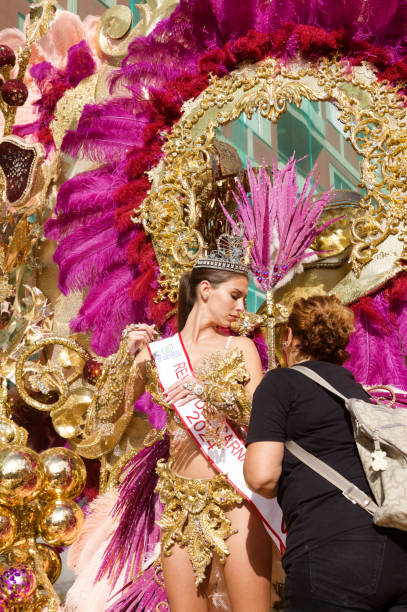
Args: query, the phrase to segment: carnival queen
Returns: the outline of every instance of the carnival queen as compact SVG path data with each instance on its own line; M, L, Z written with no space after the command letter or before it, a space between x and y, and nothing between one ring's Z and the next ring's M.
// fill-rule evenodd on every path
M160 560L168 603L172 612L193 610L197 612L230 607L235 612L269 612L271 603L271 583L272 547L267 531L279 543L277 524L281 524L281 515L277 504L249 491L243 479L244 439L249 420L252 395L264 375L256 345L249 338L226 335L219 330L229 328L244 309L248 288L249 267L246 262L241 236L223 234L219 239L216 250L197 260L192 270L184 274L180 282L178 312L178 333L170 338L154 341L155 328L145 324L131 325L126 334L128 351L135 356L128 381L125 405L130 406L146 390L167 413L166 432L169 436L169 458L157 460L158 490L163 510L159 519L161 551ZM132 610L128 595L125 610ZM220 590L227 602L221 601ZM129 532L126 536L130 539L135 535Z

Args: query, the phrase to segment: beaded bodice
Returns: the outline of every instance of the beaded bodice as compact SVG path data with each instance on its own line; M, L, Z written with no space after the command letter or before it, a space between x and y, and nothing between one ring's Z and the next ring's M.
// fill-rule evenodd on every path
M250 415L251 403L244 387L251 377L246 368L242 349L234 348L225 353L219 352L214 353L204 358L196 372L196 376L203 389L202 399L210 405L210 409L214 416L221 415L240 426L247 427ZM153 400L165 409L169 417L174 417L174 411L171 405L167 402L160 385L156 368L154 362L147 362L147 374L146 391L151 394Z

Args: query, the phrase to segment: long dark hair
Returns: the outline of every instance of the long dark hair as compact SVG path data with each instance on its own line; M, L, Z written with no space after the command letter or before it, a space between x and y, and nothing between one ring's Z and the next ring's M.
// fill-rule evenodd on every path
M216 270L209 268L195 268L191 271L185 272L181 278L179 286L179 296L177 322L178 331L182 330L186 323L188 316L192 309L196 300L197 294L197 287L202 281L207 280L212 286L217 286L225 282L234 276L242 276L242 274L237 274L233 272L225 270Z

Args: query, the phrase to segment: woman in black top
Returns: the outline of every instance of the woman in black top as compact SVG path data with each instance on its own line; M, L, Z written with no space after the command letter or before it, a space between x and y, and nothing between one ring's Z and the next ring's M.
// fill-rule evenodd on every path
M291 439L328 464L372 497L354 441L350 418L342 401L299 372L287 367L268 372L255 392L247 440L248 447L244 467L245 477L250 488L266 497L277 497L283 512L287 528L287 549L282 561L286 573L286 612L407 611L407 533L390 529L379 529L373 525L371 516L363 509L347 500L339 490L284 449L284 441ZM334 296L317 296L297 301L293 306L285 336L284 348L288 366L300 363L318 373L347 397L369 399L362 387L342 364L348 356L345 349L353 328L353 313Z

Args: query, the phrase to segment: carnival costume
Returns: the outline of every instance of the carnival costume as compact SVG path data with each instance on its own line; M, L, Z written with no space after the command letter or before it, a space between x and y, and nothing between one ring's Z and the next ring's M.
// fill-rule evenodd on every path
M148 347L152 359L146 367L145 389L167 414L167 425L153 436L148 436L141 451L126 466L123 473L119 496L112 513L119 522L103 555L103 561L97 575L98 582L108 579L124 588L108 612L131 609L136 605L149 611L166 602L165 589L157 589L159 572L157 544L159 539L153 529L155 521L161 528L161 551L170 556L174 542L186 548L190 558L197 586L203 581L214 554L224 563L228 554L227 539L235 532L225 512L246 500L259 515L268 533L283 551L282 513L275 500L269 500L249 490L243 477L244 429L248 425L251 403L245 389L249 376L241 351L226 344L224 353L215 353L204 359L197 372L193 371L180 334L153 342ZM297 193L295 163L292 158L284 169L273 168L273 184L264 166L257 177L249 164L248 171L252 203L248 198L242 185L238 183L240 194L237 223L224 211L233 229L231 234L222 234L217 241L217 249L195 260L194 267L228 271L249 276L247 245L255 245L251 254L252 269L260 285L268 294L299 270L303 261L315 258L315 252L308 250L311 243L327 224L317 229L316 223L330 196L330 191L316 200L312 198L315 186L306 194L312 175L308 179L297 204ZM100 407L94 412L109 416L118 414L118 405L124 406L124 411L114 424L100 423L106 430L105 444L111 443L113 430L120 434L128 421L134 399L132 391L137 374L124 349L119 349L106 380L120 371L120 380L127 380L125 398L118 398L116 390L124 386L111 383L112 394L99 389ZM177 455L176 450L187 436L192 436L201 452L220 474L206 480L183 478L173 468ZM168 404L162 391L180 380L196 375L197 383L186 382L185 386L198 398L181 407ZM161 502L154 496L153 482ZM148 480L146 462L151 470ZM152 587L148 582L148 576L154 580ZM255 240L258 232L263 238ZM82 545L74 544L73 551ZM109 396L114 404L109 407Z
M177 542L186 548L194 571L196 584L201 583L205 576L205 571L212 558L214 551L218 554L221 561L225 561L228 554L226 539L236 531L232 529L230 521L225 512L244 500L229 482L225 474L219 474L210 479L193 479L180 476L173 471L174 458L171 451L168 463L162 459L157 462L158 483L157 488L164 507L159 524L161 528L161 544L164 554L170 554L173 543ZM238 394L244 397L244 405L234 404L224 405L224 409L212 402L216 408L211 410L212 424L213 429L210 433L212 443L223 446L221 426L226 416L238 426L247 426L248 421L250 401L243 387L249 376L245 368L242 351L236 349L229 352L227 347L224 355L214 354L205 364L205 369L198 371L197 376L202 386L203 395L214 397L217 388L225 388L225 379L227 383L225 394L229 394L229 401L236 401L236 395L232 388L241 387ZM174 448L174 455L179 444L188 434L174 409L165 400L158 380L156 367L151 364L148 370L148 380L146 388L155 402L163 406L167 413L167 428L170 438L170 449ZM213 425L216 419L220 425L215 429ZM202 379L201 372L207 376Z
M244 440L252 403L244 387L250 379L241 349L231 346L232 336L226 339L224 352L216 352L204 358L196 372L193 371L180 334L171 337L151 343L148 347L152 359L146 363L145 390L156 404L163 408L167 417L166 426L147 435L143 448L124 468L118 497L108 514L119 520L106 549L96 579L106 598L108 591L106 582L111 583L113 596L120 590L119 596L109 610L117 612L142 603L143 609L152 610L167 603L160 573L157 525L161 528L160 543L162 552L169 556L175 543L185 548L189 556L197 585L202 584L215 553L222 564L229 554L227 540L235 531L226 512L246 500L254 504L270 533L281 548L284 536L280 533L281 512L277 505L250 491L244 481L242 469L245 451ZM112 432L121 430L127 425L134 401L133 387L139 372L126 354L124 337L118 353L111 359L110 376L119 369L120 374L115 384L110 383L107 373L104 384L109 391L100 390L97 411L102 418L106 444L110 444ZM196 267L225 270L247 275L249 269L243 258L242 235L223 235L217 240L218 249L196 261ZM211 478L202 479L182 477L173 468L179 450L191 433L200 450L220 472ZM190 403L191 417L185 411L168 402L163 392L167 386L195 374L197 382L184 384L197 398ZM95 548L85 530L85 536L71 548L71 562L78 570L78 549L82 557L88 545ZM67 610L80 609L74 604L75 585L67 599ZM111 417L116 417L115 423L105 423ZM171 367L176 367L171 380ZM101 563L100 549L96 557ZM121 398L119 389L125 389Z

